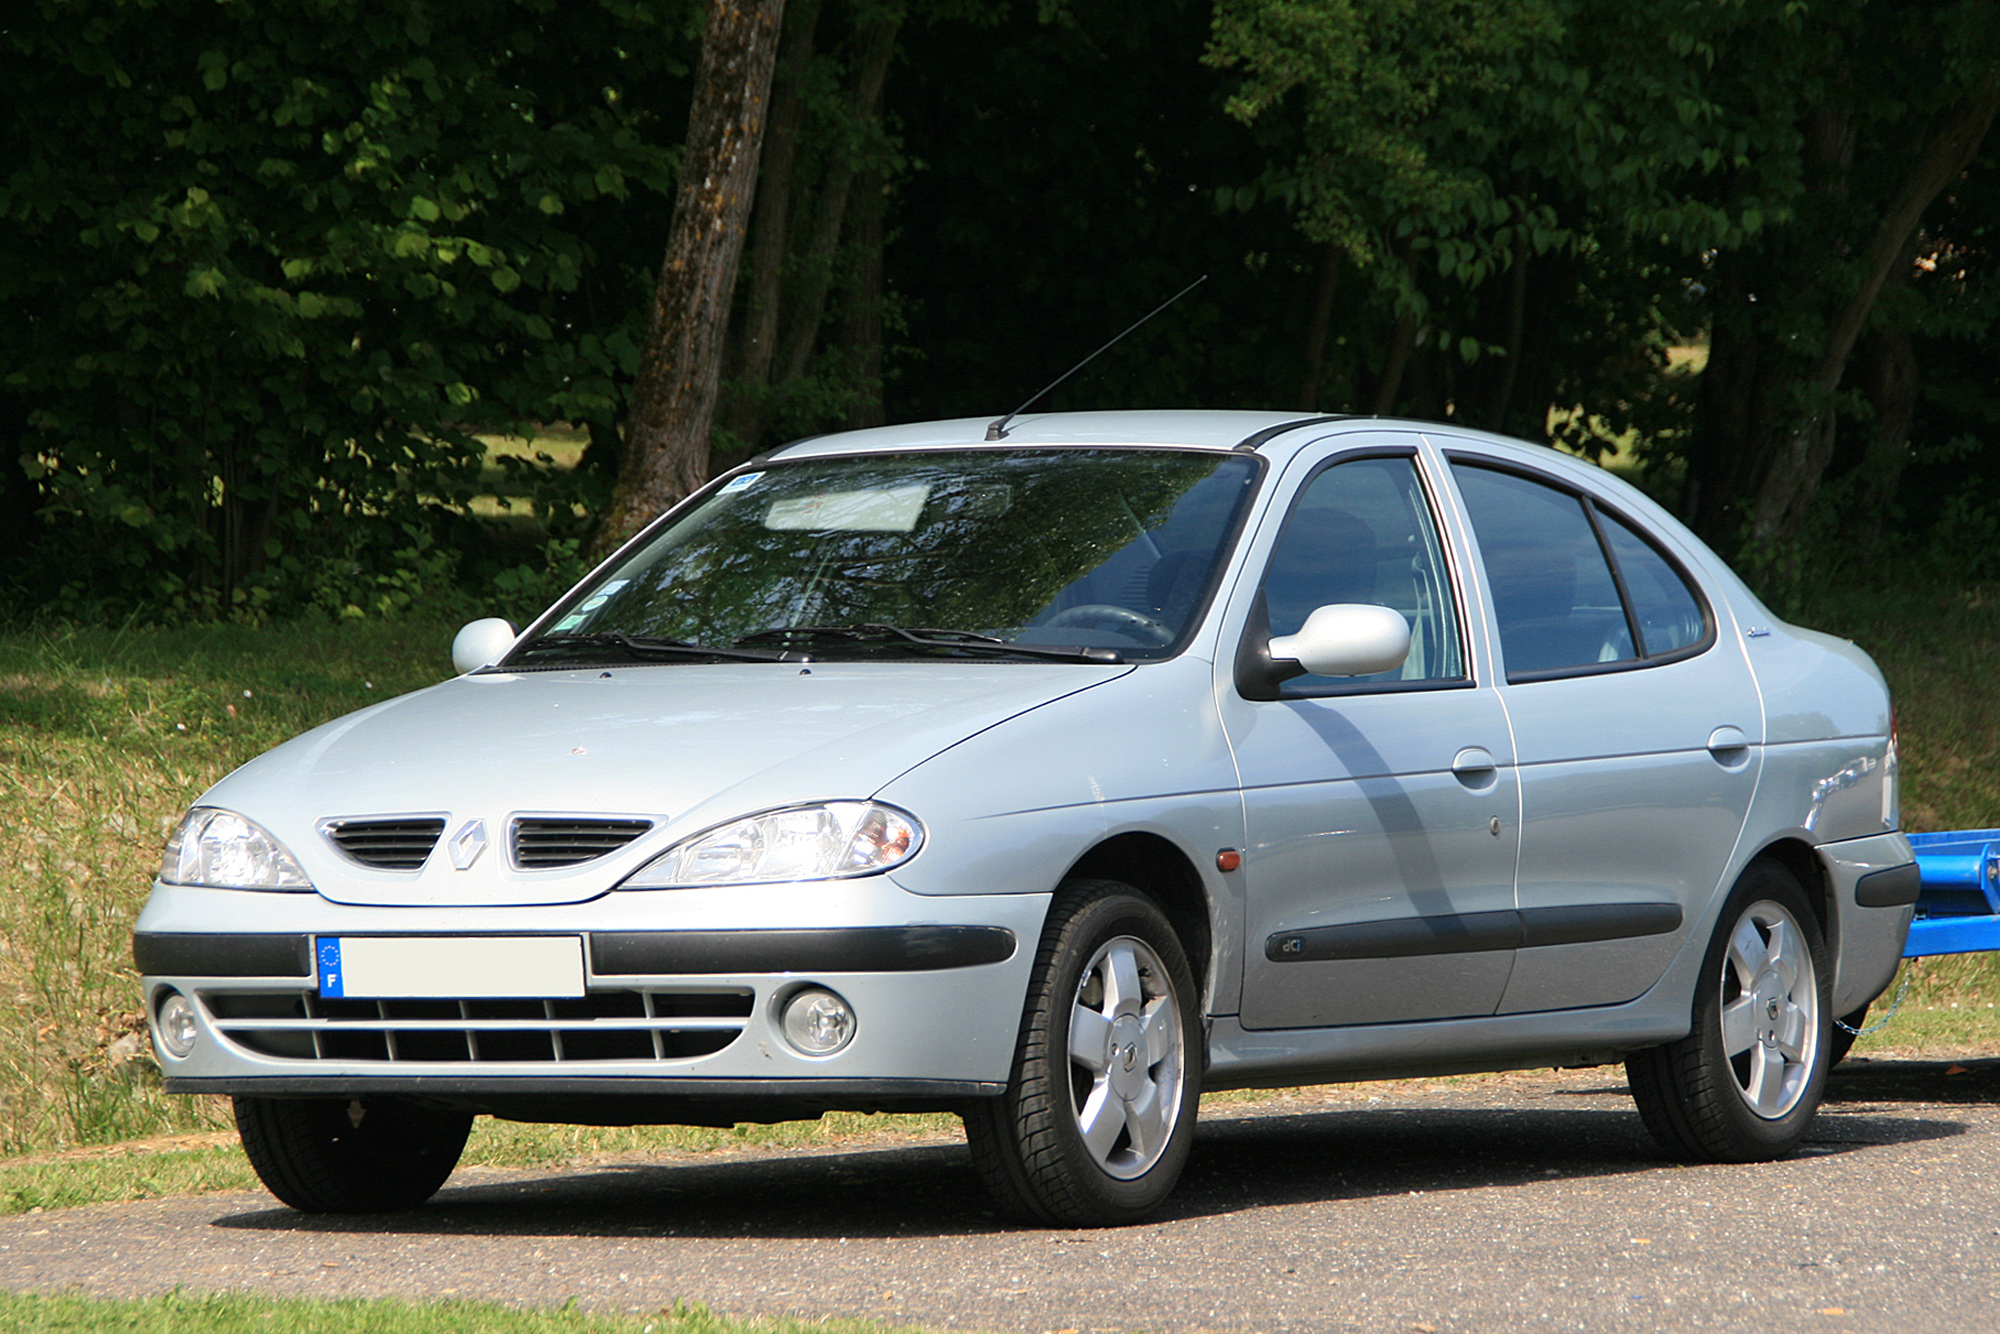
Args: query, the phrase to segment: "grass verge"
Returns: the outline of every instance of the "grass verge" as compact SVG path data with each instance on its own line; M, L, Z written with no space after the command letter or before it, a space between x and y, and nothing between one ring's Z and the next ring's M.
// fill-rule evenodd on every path
M0 1293L0 1329L27 1334L114 1330L145 1334L409 1334L476 1330L483 1334L806 1334L890 1334L898 1327L857 1321L735 1320L694 1303L647 1315L588 1312L575 1307L517 1308L498 1304L455 1300L415 1303L389 1299L290 1299L240 1294L201 1294L177 1292L158 1297L127 1300L94 1299L73 1295L37 1296Z
M222 1127L224 1121L214 1102L163 1097L149 1053L130 955L130 935L171 824L200 792L231 769L288 737L339 715L448 676L449 628L421 621L252 625L225 624L167 630L64 629L0 635L0 1153L16 1154Z
M946 1114L870 1115L835 1112L813 1121L731 1127L602 1127L525 1124L482 1118L476 1121L461 1163L474 1167L559 1168L615 1157L701 1155L733 1150L878 1146L959 1134L958 1118ZM0 1160L0 1215L221 1191L262 1189L232 1131L214 1131Z

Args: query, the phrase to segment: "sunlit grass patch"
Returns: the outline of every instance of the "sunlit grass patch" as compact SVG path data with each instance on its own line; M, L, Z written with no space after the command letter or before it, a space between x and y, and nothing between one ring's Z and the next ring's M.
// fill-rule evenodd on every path
M249 1294L207 1294L177 1291L163 1296L132 1300L96 1299L70 1294L51 1296L0 1294L0 1328L25 1334L78 1334L83 1331L128 1331L132 1334L427 1334L478 1330L483 1334L808 1334L891 1334L897 1327L871 1322L832 1320L739 1320L717 1314L699 1304L682 1304L648 1315L588 1311L571 1304L558 1307L519 1307L460 1300L409 1302L392 1299L281 1298Z
M1934 1059L2000 1055L2000 954L1984 952L1908 960L1889 990L1874 1003L1853 1050L1860 1055Z
M1823 587L1815 593L1801 617L1806 624L1853 640L1873 656L1888 680L1900 722L1903 825L1913 832L2000 826L2000 675L1992 667L2000 658L2000 587L1942 587L1930 585L1879 593Z
M0 1161L0 1214L236 1190L261 1188L233 1133L217 1132L206 1135L177 1137L164 1142L139 1141L135 1144Z
M242 762L313 725L448 675L449 629L426 622L300 623L264 627L229 624L170 630L73 629L0 634L0 1153L15 1154L217 1127L224 1123L215 1100L165 1097L151 1059L130 952L130 935L173 822L201 791Z
M585 430L563 423L544 424L531 435L479 435L475 437L485 448L485 461L479 476L478 491L466 502L471 513L485 519L501 519L523 523L532 520L534 512L532 489L522 484L529 470L566 473L575 471L590 441ZM580 508L576 517L584 517Z

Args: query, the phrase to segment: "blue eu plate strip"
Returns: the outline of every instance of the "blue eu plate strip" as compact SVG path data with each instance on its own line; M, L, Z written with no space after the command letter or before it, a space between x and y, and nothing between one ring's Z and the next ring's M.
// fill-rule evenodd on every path
M319 994L323 997L336 998L344 996L344 971L341 958L341 941L335 937L320 937L316 944L316 956Z

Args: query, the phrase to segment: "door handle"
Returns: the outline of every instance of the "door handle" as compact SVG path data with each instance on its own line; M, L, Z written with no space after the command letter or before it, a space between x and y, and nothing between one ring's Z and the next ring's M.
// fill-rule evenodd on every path
M1706 747L1710 752L1718 754L1746 750L1749 744L1747 735L1739 728L1732 726L1722 726L1714 729L1707 740Z
M1472 746L1461 749L1454 757L1450 766L1453 773L1465 778L1478 778L1497 770L1498 765L1493 755L1483 747Z

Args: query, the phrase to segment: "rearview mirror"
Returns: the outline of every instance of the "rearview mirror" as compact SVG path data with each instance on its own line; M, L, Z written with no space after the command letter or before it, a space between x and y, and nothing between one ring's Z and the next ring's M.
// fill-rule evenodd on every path
M1296 634L1273 637L1269 642L1269 655L1274 662L1295 661L1309 674L1327 676L1360 676L1399 668L1408 656L1411 640L1410 626L1401 613L1384 606L1365 604L1330 604L1314 609Z
M471 672L499 661L512 648L518 633L509 621L498 618L484 618L470 622L459 630L452 643L451 655L454 668L461 673Z

